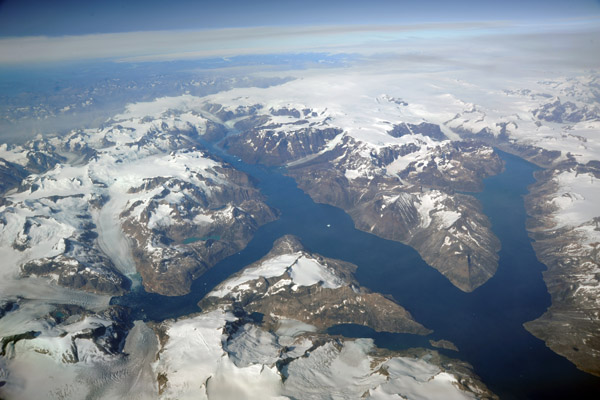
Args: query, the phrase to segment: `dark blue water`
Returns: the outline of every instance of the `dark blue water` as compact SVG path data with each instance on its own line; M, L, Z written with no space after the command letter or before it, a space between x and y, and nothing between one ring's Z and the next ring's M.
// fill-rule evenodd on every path
M579 371L566 359L555 354L523 328L522 324L540 316L551 303L541 273L545 267L537 261L525 228L526 215L522 197L533 180L535 166L509 154L500 153L507 166L503 173L485 180L485 190L477 195L492 223L493 232L501 239L500 263L496 275L484 285L471 293L465 293L456 288L438 272L426 264L412 248L356 230L350 217L338 208L315 203L297 187L294 181L276 170L244 164L222 154L228 161L257 179L261 190L267 197L269 204L281 211L281 218L260 228L254 238L244 250L222 261L195 282L189 295L174 298L139 292L113 299L113 303L124 304L134 309L138 317L153 320L177 317L198 311L196 304L209 290L235 272L266 255L275 240L286 234L297 235L309 251L351 262L358 266L356 277L362 285L381 293L390 294L412 313L416 320L435 332L426 338L413 335L381 334L365 328L349 326L337 327L331 331L351 337L373 337L379 346L395 349L427 345L429 339L447 339L456 344L461 352L441 351L449 356L464 359L473 365L476 372L494 392L507 399L600 398L600 379Z

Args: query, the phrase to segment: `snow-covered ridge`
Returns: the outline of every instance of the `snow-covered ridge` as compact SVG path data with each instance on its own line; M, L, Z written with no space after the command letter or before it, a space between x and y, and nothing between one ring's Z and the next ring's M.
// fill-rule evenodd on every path
M245 269L241 275L235 278L230 279L221 284L206 296L223 297L231 293L233 290L246 288L242 285L247 282L255 280L261 277L266 278L278 277L285 273L289 274L293 288L304 286L309 286L319 283L322 287L332 289L340 287L344 282L330 270L327 266L320 263L315 259L301 252L291 254L284 254L268 260L253 268Z
M570 296L577 298L596 307L600 306L600 282L597 275L600 271L600 264L594 255L600 246L600 210L598 206L600 202L600 180L596 171L592 169L580 171L576 169L569 168L551 171L550 179L541 182L541 188L549 187L553 190L546 190L538 201L552 210L546 215L535 214L535 218L545 222L544 230L549 236L539 239L541 243L556 241L555 248L547 255L554 254L559 258L559 264L566 268L573 269L568 278L573 284ZM552 257L547 261L551 266L555 266L556 260ZM542 231L533 228L534 235ZM571 240L564 243L567 238Z

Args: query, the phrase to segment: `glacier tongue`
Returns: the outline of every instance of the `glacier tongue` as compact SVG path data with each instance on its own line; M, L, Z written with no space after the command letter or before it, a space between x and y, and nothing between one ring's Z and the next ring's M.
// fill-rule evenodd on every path
M158 394L158 386L152 366L155 361L158 348L158 340L154 331L141 321L135 321L134 325L128 335L122 352L127 355L121 360L106 364L97 364L92 372L87 370L80 375L93 383L91 391L94 397L100 399L122 399L143 400L157 398ZM97 376L100 371L100 380Z
M98 244L100 248L111 260L120 271L120 272L129 277L136 273L135 264L133 259L131 247L129 243L130 239L126 237L121 227L119 215L124 206L122 199L114 195L110 199L102 208L99 212L94 213L98 232Z

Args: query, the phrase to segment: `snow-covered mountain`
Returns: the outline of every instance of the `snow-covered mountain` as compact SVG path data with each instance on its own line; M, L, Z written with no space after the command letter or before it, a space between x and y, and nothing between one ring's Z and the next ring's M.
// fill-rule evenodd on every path
M218 286L201 303L203 310L198 314L158 323L131 322L124 307L88 303L97 312L73 305L58 305L20 300L2 306L2 351L0 375L2 395L8 397L63 399L95 398L172 399L196 398L219 399L244 398L395 398L467 399L496 397L479 380L466 363L443 356L434 350L414 349L398 352L378 349L370 339L344 339L325 334L325 328L342 323L356 323L387 331L426 334L430 332L413 319L409 313L393 301L357 285L352 275L353 265L306 252L295 238L287 236L277 241L271 253ZM322 300L335 297L338 312L331 312L332 305ZM282 304L279 309L272 308L273 301Z
M199 147L198 135L206 132L206 120L198 115L159 111L155 117L118 116L101 129L74 132L66 136L49 140L44 160L62 160L44 164L46 172L29 174L17 187L5 196L0 212L2 226L0 251L5 262L2 272L4 279L12 279L18 276L48 276L61 285L116 295L127 289L127 277L140 272L146 289L169 295L185 294L194 278L218 261L244 247L258 226L276 218L275 211L266 206L248 176L215 159ZM2 155L13 163L31 171L31 151L21 147L5 148Z
M203 312L195 317L165 322L157 327L162 343L156 370L159 380L159 394L161 398L308 398L312 399L347 398L457 398L489 398L494 396L474 376L465 364L442 357L435 351L423 350L401 354L376 348L370 339L345 340L324 334L324 328L341 323L364 324L378 330L427 333L406 311L392 301L356 285L352 276L353 265L305 252L296 238L287 236L278 240L269 255L222 283L201 302ZM327 303L326 298L336 299L335 303ZM256 322L256 314L261 316L260 322Z
M369 95L384 87L368 75L365 83L330 81L309 78L262 90L239 89L209 97L204 109L233 128L236 133L223 139L223 146L246 161L287 166L288 172L314 200L342 208L353 218L358 228L382 237L403 242L414 247L428 263L446 276L451 282L464 291L472 291L490 278L497 268L499 243L491 231L489 223L474 197L454 192L481 189L483 178L502 170L501 161L491 148L474 142L452 141L447 137L458 137L450 129L406 113L411 104L385 94ZM316 89L318 83L331 90ZM350 91L354 96L343 94L344 90Z

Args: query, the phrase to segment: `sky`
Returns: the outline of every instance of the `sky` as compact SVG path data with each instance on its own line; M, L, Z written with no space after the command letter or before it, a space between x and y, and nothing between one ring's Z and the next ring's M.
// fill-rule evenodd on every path
M126 62L163 61L255 54L320 51L325 52L384 52L409 38L418 45L420 40L433 39L440 41L487 35L505 34L538 35L538 41L543 42L546 31L550 41L566 32L588 31L583 40L594 40L600 30L600 0L582 0L562 1L552 0L458 1L436 0L361 0L265 0L261 1L239 0L200 1L182 0L163 1L153 0L56 1L40 0L0 0L0 65L12 65L97 59Z
M0 36L52 36L141 31L206 29L240 27L273 26L354 25L384 24L389 25L434 22L465 22L498 20L529 21L600 16L600 0L466 0L462 1L434 0L265 0L258 1L244 0L195 1L191 0L113 0L93 1L71 0L0 0Z

